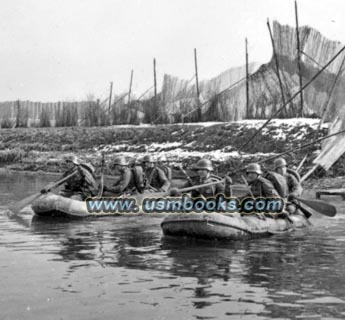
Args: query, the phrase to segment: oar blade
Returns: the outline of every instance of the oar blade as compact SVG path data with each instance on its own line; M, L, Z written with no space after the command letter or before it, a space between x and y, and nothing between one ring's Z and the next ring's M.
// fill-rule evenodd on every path
M42 193L37 193L35 194L30 196L18 202L14 205L8 208L13 212L16 213L20 212L23 208L27 206L37 198L42 195L40 194ZM54 188L59 186L69 179L76 175L78 172L78 170L76 170L69 175L52 184L50 184L45 187L46 191L49 191Z
M300 201L300 202L305 204L316 211L317 212L326 216L333 217L336 215L337 211L336 212L336 207L326 202L319 200L315 200L300 198L296 199Z
M300 210L304 215L308 220L313 214L320 214L318 213L320 212L316 211L310 207L301 202L300 201L297 205L296 203L297 208L301 209Z
M42 195L40 194L42 193L37 193L35 194L30 196L15 203L13 206L9 207L9 211L10 210L15 213L16 213L20 212L23 208L27 206L37 198Z

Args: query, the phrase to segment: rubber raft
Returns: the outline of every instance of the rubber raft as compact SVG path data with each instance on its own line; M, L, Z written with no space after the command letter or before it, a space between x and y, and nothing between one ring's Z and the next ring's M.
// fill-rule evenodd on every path
M288 232L297 229L307 227L310 223L303 214L296 214L289 217L289 219L283 218L259 217L254 214L248 214L243 216L239 214L227 215L216 213L185 213L183 214L172 214L165 217L161 224L162 231L165 236L183 237L187 237L205 239L234 240L261 237Z
M82 218L109 216L136 216L145 214L140 211L136 212L124 212L122 213L114 211L106 212L89 212L85 201L77 200L65 197L52 193L48 193L41 196L37 199L31 204L31 208L35 215L39 217L54 218L83 219ZM162 196L162 193L152 193L148 194L143 194L133 195L129 198L134 198L139 206L144 198L150 195L152 197L158 197ZM156 216L166 216L166 214L156 214Z
M159 216L164 218L161 225L164 236L187 237L207 239L222 239L233 240L260 237L262 237L274 234L288 232L292 230L307 227L310 223L303 214L296 214L289 217L289 219L283 218L274 219L269 217L263 218L254 214L246 215L235 214L227 215L219 213L175 213L169 214L165 213L155 214L149 214L149 216ZM54 219L59 218L75 219L92 218L98 218L104 216L131 216L146 215L142 213L118 213L114 212L110 213L92 213L87 210L86 202L63 197L52 193L49 193L40 197L33 202L31 207L35 215L39 217ZM140 197L136 200L140 203Z
M105 212L95 213L89 212L87 208L86 202L64 197L53 193L48 193L40 197L31 204L31 208L36 216L48 218L58 218L79 219L91 217L97 217L113 215L123 215L115 212L109 213L103 213ZM129 215L129 213L126 214Z

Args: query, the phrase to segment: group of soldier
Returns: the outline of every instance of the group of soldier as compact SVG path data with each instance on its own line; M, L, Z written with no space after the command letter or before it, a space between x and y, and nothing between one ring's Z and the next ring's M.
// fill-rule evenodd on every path
M60 191L61 195L75 199L80 200L95 196L114 197L136 193L143 193L162 192L168 195L177 196L181 194L180 190L172 187L172 170L168 164L167 160L164 156L158 161L154 160L151 155L145 155L141 160L133 159L129 163L124 156L120 156L115 159L112 164L112 169L120 175L115 183L109 186L97 182L98 179L95 174L95 168L90 164L81 162L75 155L69 155L64 158L68 169L63 175L64 178L74 172L75 174L65 183L64 190ZM248 195L255 198L260 197L268 198L279 197L288 200L287 211L293 213L296 209L292 202L302 194L302 188L298 179L298 174L287 168L287 162L282 158L277 158L274 162L272 171L264 174L259 163L250 163L245 167L246 178L242 177L246 182L248 189ZM192 169L196 174L191 177L180 167L186 178L186 182L179 188L191 187L195 187L191 192L191 197L198 197L209 198L221 193L228 197L232 195L232 181L231 177L227 176L223 179L213 173L214 169L211 161L207 159L200 159ZM42 190L43 194L47 190Z

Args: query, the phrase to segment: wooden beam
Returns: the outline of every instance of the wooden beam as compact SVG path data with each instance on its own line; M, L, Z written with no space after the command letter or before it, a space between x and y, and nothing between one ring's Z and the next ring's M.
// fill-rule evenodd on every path
M295 9L296 27L296 31L297 49L297 53L298 71L299 77L300 97L300 109L299 116L302 117L303 117L303 113L304 109L303 104L303 93L302 89L303 85L302 79L301 64L301 52L299 34L298 14L297 5L297 1L295 0Z
M246 63L246 118L249 118L249 77L248 54L248 42L246 37L245 40L245 45Z
M199 98L200 98L199 84L198 75L197 55L197 53L196 48L194 48L194 56L195 68L196 86L197 96L198 110L198 114L199 122L201 119L201 107Z
M110 82L110 88L109 99L108 112L108 116L110 115L111 107L112 98L113 82Z
M156 72L156 60L154 57L153 62L153 67L154 83L154 110L156 110L157 102L157 89Z
M133 70L131 70L131 74L130 83L128 95L128 105L130 104L131 98L132 83L133 77Z

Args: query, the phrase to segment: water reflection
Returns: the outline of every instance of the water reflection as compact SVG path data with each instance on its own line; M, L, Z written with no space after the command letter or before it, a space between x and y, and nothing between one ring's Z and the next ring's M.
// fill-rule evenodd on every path
M60 257L53 259L65 261L84 261L76 267L85 267L97 261L104 269L110 267L151 271L169 273L168 279L193 278L197 280L182 289L189 292L190 299L197 299L191 303L195 309L202 309L230 301L238 303L261 305L262 309L256 314L265 317L297 317L301 315L301 309L306 308L307 315L313 315L315 308L330 316L337 316L339 307L344 313L344 294L343 265L345 254L342 248L334 245L333 239L328 239L317 226L312 230L307 230L265 239L258 239L241 242L215 242L168 238L161 239L161 233L157 231L161 219L138 218L105 219L94 221L88 221L81 226L79 222L59 223L48 224L44 221L32 221L32 231L46 237L53 237L59 241L58 250L53 252ZM151 288L157 291L170 288L168 285ZM226 312L229 317L239 313ZM72 264L70 272L75 270L76 266ZM319 233L319 237L315 237L315 231ZM319 297L328 297L321 301ZM266 289L258 292L258 288ZM228 289L222 291L222 286Z

